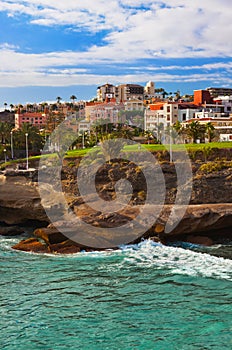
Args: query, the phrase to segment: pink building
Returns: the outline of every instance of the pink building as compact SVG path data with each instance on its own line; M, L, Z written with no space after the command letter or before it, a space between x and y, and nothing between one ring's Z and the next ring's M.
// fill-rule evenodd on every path
M17 129L21 128L22 124L24 123L28 123L40 129L44 127L46 124L47 115L46 113L36 112L27 112L23 113L17 112L15 115L15 128Z
M116 123L120 122L119 117L119 113L121 110L125 110L124 104L122 103L119 104L115 102L110 102L108 103L103 103L96 105L91 109L89 119L90 123L93 123L98 121L105 120L109 121L111 123Z

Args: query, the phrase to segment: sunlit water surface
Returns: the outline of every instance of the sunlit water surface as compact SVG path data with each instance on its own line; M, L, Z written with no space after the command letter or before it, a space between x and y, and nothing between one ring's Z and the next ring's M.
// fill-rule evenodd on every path
M83 253L69 256L39 255L15 251L10 248L20 238L0 238L0 349L9 350L28 350L41 349L45 350L82 349L162 349L166 350L177 349L232 349L232 260L220 258L177 247L167 247L146 241L138 246L126 246L115 252L93 253Z

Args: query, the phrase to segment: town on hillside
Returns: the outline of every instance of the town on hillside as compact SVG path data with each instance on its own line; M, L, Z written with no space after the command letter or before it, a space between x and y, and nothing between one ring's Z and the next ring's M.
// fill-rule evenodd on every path
M134 139L138 142L145 143L165 143L165 133L170 133L173 129L179 136L182 143L196 143L216 141L232 141L232 88L207 88L203 90L194 90L192 95L181 95L179 91L173 92L166 92L163 88L155 89L155 82L149 81L145 86L134 84L123 84L117 86L107 83L98 87L96 93L96 97L89 101L78 101L75 95L70 96L70 102L63 102L61 97L57 96L55 104L45 102L37 104L16 105L4 103L5 110L0 113L0 161L17 158L25 157L25 148L29 155L39 154L52 133L61 122L65 120L66 124L77 136L76 142L72 145L73 149L92 147L99 143L103 134L115 134L119 133L125 137ZM50 151L56 151L56 145L51 145Z

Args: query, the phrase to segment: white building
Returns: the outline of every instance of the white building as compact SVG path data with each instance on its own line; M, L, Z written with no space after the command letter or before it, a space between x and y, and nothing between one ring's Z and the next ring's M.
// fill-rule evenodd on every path
M155 130L162 125L164 129L174 124L178 121L178 104L176 103L165 102L165 103L160 102L160 103L151 104L146 108L144 116L144 126L145 130Z
M105 102L107 100L114 99L116 95L116 86L108 83L98 87L97 90L97 100L101 102Z
M153 81L149 81L148 83L147 81L146 87L145 85L144 92L145 98L149 98L147 99L155 97L155 83Z
M222 142L226 142L231 141L232 143L232 134L220 134L220 141Z

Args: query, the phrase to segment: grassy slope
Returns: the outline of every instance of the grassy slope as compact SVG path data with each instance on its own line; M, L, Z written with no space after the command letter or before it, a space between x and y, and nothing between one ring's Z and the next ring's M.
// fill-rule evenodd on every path
M182 150L184 145L187 150L192 151L203 150L207 147L208 148L232 148L232 142L211 142L213 143L203 144L195 144L177 145L173 144L172 146L172 150L175 151ZM83 156L90 151L92 151L96 150L100 151L100 147L96 147L92 148L87 148L79 150L75 150L67 151L66 153L66 157L74 158L77 157L81 157ZM166 150L164 149L169 150L170 145L150 144L141 145L143 150L143 147L151 152L156 152ZM25 163L27 159L23 158L25 159L18 159L13 161L9 161L6 163L2 163L0 167L1 168L5 168L5 166L8 166L14 163ZM134 152L138 151L138 144L134 144L136 145L128 145L124 147L124 151L127 151ZM39 160L41 156L35 156L29 158L29 162ZM45 157L52 157L53 155L51 154L49 155L45 155Z

